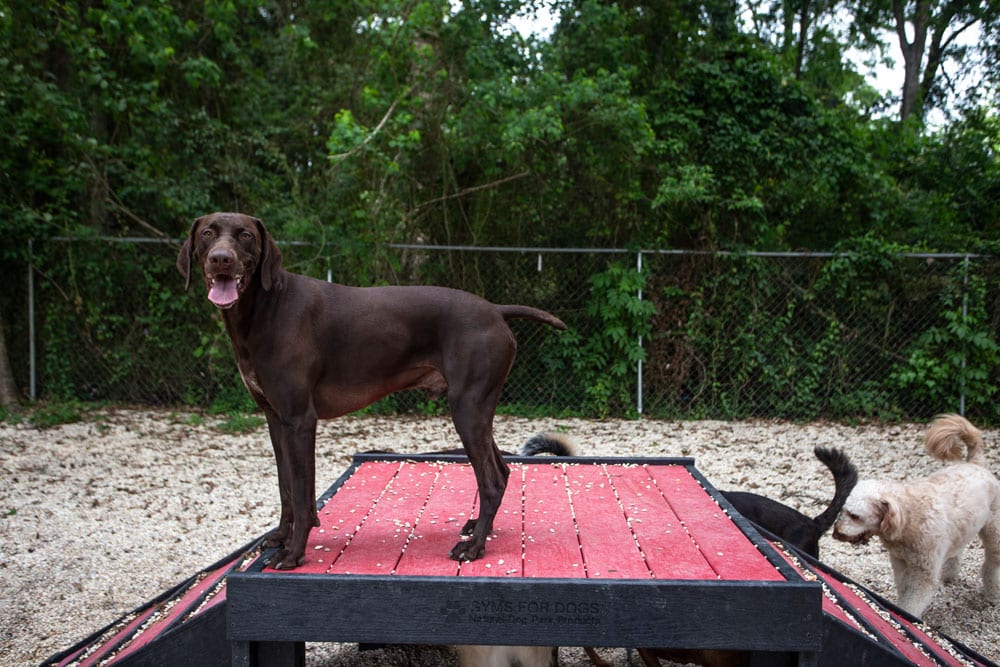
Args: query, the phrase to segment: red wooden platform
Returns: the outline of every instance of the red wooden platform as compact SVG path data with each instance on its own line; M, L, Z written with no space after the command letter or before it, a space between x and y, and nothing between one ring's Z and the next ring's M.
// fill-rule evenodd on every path
M483 559L462 564L445 557L458 538L459 527L477 513L475 479L468 463L399 460L364 462L319 510L321 526L312 530L304 563L296 574L372 574L593 579L730 580L782 581L786 580L713 499L685 464L561 463L512 463L508 488Z
M720 497L687 459L648 459L639 464L621 459L516 459L484 559L460 564L447 558L462 525L477 512L475 477L464 458L361 457L321 500L320 526L312 530L303 567L286 573L259 567L228 576L229 635L247 651L236 662L253 662L251 644L314 641L356 641L364 643L459 643L570 645L742 649L779 657L776 664L787 664L789 654L815 655L823 641L820 586L803 580L741 517L734 521L720 505Z

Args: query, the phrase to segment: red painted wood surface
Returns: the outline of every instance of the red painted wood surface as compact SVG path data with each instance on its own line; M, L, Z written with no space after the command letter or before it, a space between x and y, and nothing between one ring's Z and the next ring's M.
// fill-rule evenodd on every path
M890 643L914 665L931 667L938 665L957 667L964 665L983 665L979 661L967 656L958 658L918 625L911 622L892 610L881 605L875 600L864 597L852 586L837 576L818 567L813 567L790 558L780 548L776 551L793 567L806 577L815 576L830 590L837 601L825 594L823 600L823 611L858 631L867 634L859 625L854 615L864 618L879 635L878 641ZM922 646L916 646L903 630L911 634ZM846 611L841 605L847 606Z
M663 579L709 579L783 581L782 575L763 556L683 465L566 462L511 465L511 476L484 558L460 564L447 557L466 521L477 513L475 474L467 463L447 462L363 462L320 511L321 526L311 531L305 563L296 573L445 575L450 576Z
M183 616L192 611L192 606L220 582L240 558L237 558L214 571L206 574L203 578L195 582L179 596L170 600L170 608L164 612L154 621L147 626L116 653L116 659L121 659L137 651L143 647L156 640L163 630L170 627ZM80 666L91 664L88 660Z

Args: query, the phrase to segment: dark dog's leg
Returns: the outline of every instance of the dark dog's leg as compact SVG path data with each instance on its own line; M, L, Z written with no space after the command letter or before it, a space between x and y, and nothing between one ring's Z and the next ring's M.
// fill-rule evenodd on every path
M466 452L476 474L479 497L479 516L469 520L462 529L462 535L471 535L471 539L458 542L449 554L452 559L462 561L476 560L485 554L485 546L487 539L492 532L494 520L504 495L510 471L490 434L485 441L480 440L473 446L466 446Z
M455 560L474 560L484 556L486 540L492 531L494 519L504 495L509 474L509 469L496 445L493 435L493 417L502 387L513 360L513 346L505 365L502 358L493 366L494 372L479 376L478 382L455 383L450 385L448 396L453 421L476 476L479 498L479 517L470 519L462 529L462 535L471 535L471 540L458 542L448 555Z
M272 558L269 564L276 569L291 569L303 564L306 545L311 528L319 525L315 494L315 444L317 417L311 410L307 415L280 423L280 446L287 478L289 482L287 490L292 516L291 537L285 540L284 545Z
M273 411L266 407L264 410L267 421L269 434L274 453L277 470L281 512L278 526L266 535L266 546L271 547L282 546L291 535L293 522L293 516L290 492L290 472L287 467L287 457L283 456L282 432L279 419Z

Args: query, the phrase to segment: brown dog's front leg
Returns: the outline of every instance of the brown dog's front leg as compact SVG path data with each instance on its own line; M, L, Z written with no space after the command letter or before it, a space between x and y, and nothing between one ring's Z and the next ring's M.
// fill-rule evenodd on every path
M278 526L265 536L265 545L269 547L282 547L292 533L293 515L290 497L290 472L287 468L287 458L284 454L284 445L282 441L282 431L279 418L271 409L265 407L265 416L267 421L269 434L274 453L278 477L278 483L280 502L280 516Z
M311 528L319 524L315 501L315 452L316 418L313 414L280 425L284 469L288 483L287 494L292 516L291 537L284 540L284 546L271 558L269 565L275 569L292 569L304 563L306 545Z

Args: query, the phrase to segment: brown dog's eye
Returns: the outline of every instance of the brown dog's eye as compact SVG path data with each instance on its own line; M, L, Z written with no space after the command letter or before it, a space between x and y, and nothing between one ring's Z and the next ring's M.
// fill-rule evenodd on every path
M253 239L253 235L248 231L243 231L240 235L240 239L246 241L252 240Z
M204 229L201 234L203 238L210 238L214 234L212 230L210 229Z

